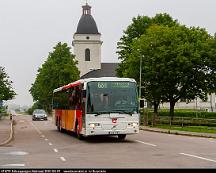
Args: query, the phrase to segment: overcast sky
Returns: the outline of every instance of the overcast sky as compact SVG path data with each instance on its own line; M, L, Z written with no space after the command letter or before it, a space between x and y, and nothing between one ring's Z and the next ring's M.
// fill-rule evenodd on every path
M31 85L34 81L39 67L43 64L47 57L49 52L53 51L53 47L59 42L65 42L71 46L73 35L76 31L78 23L82 13L81 5L85 4L85 0L0 0L0 66L5 67L5 71L13 82L13 87L18 94L14 100L9 102L22 105L32 105L33 101L29 91ZM198 26L206 29L212 36L216 31L216 0L87 0L92 7L92 14L97 24L99 32L102 34L102 62L119 62L116 52L116 45L124 31L131 22L133 17L137 17L137 15L144 15L152 17L159 13L169 13L173 18L178 20L179 22L188 26Z

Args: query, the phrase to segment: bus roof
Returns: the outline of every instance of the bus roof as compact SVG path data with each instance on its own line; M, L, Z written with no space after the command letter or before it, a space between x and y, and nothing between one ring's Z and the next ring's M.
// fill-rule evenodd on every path
M135 79L130 78L126 78L112 77L101 77L99 78L91 78L81 79L72 83L68 84L53 90L53 94L54 93L61 91L66 90L73 87L78 86L82 84L84 84L84 88L85 88L85 84L89 83L87 82L98 81L121 81L134 82L136 83Z

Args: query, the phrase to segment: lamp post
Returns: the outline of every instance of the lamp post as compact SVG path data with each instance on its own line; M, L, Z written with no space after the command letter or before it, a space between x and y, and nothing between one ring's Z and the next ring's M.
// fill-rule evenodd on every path
M142 74L142 55L140 58L140 81L139 86L140 84L139 89L139 97L141 100L141 88Z

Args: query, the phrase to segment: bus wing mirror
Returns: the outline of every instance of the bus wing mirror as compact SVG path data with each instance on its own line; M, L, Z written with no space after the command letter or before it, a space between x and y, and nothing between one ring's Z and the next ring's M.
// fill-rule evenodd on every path
M86 90L82 90L82 97L85 98L86 98Z
M141 99L140 102L140 108L144 108L144 99Z

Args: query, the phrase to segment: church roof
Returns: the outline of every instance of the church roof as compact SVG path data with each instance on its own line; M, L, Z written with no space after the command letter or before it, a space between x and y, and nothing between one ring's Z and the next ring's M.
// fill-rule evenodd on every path
M117 76L116 71L117 67L118 69L118 64L120 63L101 63L101 69L94 70L87 73L82 76L81 75L81 79L90 78L108 77L115 77Z
M83 13L79 21L77 29L76 34L99 34L97 26L95 21L91 14L91 5L90 7L87 3L86 5L81 7L83 8Z

